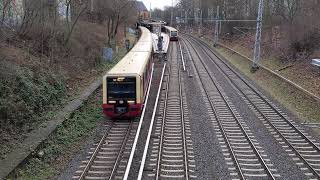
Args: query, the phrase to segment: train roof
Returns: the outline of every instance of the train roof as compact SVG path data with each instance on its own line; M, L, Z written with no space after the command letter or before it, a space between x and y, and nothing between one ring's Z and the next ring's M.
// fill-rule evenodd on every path
M138 41L130 51L131 52L151 52L152 50L152 35L150 31L146 28L141 26L140 28L141 34L141 35Z
M140 26L141 35L137 43L135 44L138 45L139 45L140 42L152 42L151 33L147 28Z
M152 37L151 33L147 28L143 27L139 27L141 32L141 35L138 41L132 49L108 72L106 76L113 76L113 75L117 76L126 75L131 76L142 75L144 69L146 65L147 64L152 51Z
M147 24L154 25L165 25L167 23L163 22L152 22Z
M164 26L165 28L171 31L178 31L174 28L169 26Z
M152 41L147 41L149 42L140 42L133 47L130 52L151 52L152 50Z
M117 65L108 72L107 76L113 76L113 75L117 76L122 75L131 76L142 75L144 68L146 65L151 54L151 52L129 52Z

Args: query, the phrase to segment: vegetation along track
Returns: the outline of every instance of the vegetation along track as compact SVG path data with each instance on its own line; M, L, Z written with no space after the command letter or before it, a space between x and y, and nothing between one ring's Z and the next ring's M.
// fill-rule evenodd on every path
M299 125L292 120L266 97L248 82L238 73L232 69L232 67L217 56L207 44L192 37L187 36L192 39L192 42L200 47L208 58L208 59L212 61L218 69L228 80L244 100L249 107L251 109L255 112L260 120L261 120L268 130L281 145L293 160L300 168L307 177L311 179L320 179L320 153L319 144Z
M126 121L114 121L110 122L107 126L107 130L106 134L102 137L98 144L95 145L95 147L91 148L85 161L83 161L79 168L73 177L73 179L122 179L127 163L127 158L130 152L132 146L136 131L138 123L132 120Z
M195 164L191 138L191 132L188 115L188 110L186 102L186 97L182 81L183 81L181 73L179 60L182 59L181 54L179 59L177 52L177 43L173 42L171 46L172 49L169 60L169 65L166 76L164 80L160 97L159 106L157 109L155 117L155 123L153 127L152 133L149 134L152 139L145 149L146 158L144 158L140 168L139 179L188 179L197 178L194 174Z
M206 65L202 60L191 42L187 40L184 43L188 52L189 58L191 60L195 70L195 74L201 88L203 97L216 132L226 161L229 169L231 178L234 179L274 179L280 175L275 173L277 170L271 168L273 165L264 153L264 151L250 131L250 130L226 95L224 93L208 69ZM191 51L187 48L190 47L194 54L197 60L191 56Z

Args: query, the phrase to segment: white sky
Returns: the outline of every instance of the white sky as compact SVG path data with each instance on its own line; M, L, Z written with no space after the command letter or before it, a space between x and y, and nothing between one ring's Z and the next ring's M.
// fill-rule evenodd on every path
M151 7L152 9L157 8L163 9L165 5L166 6L172 6L172 1L173 1L174 5L178 2L178 0L139 0L142 1L144 3L148 10L150 10L150 4L151 2Z

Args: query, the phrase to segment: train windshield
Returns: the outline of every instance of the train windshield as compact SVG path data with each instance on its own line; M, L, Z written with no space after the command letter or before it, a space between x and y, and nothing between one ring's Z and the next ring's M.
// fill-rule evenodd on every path
M172 31L171 34L171 36L176 37L177 35L177 31Z
M132 78L117 77L107 78L107 98L110 100L116 100L121 99L121 100L125 99L130 100L135 100L136 94L136 80L134 77Z

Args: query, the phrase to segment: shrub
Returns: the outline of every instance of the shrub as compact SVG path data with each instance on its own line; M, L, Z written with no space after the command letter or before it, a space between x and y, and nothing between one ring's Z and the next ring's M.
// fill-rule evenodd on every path
M302 55L306 57L305 58L309 57L318 47L320 43L320 34L318 30L314 30L311 32L309 32L304 35L303 39L294 41L289 45L293 58L295 58Z
M66 91L63 78L59 77L49 70L39 69L35 71L30 69L34 67L21 67L13 63L5 62L1 62L0 75L0 88L1 92L0 97L0 118L1 124L8 127L8 129L21 127L34 121L32 117L41 113L50 105L56 104L64 95Z
M301 30L301 26L296 25L290 28L289 28L288 32L289 32L282 40L282 53L280 54L280 58L284 60L291 60L289 61L301 60L309 58L319 47L320 43L320 34L319 29L316 28L308 29Z

